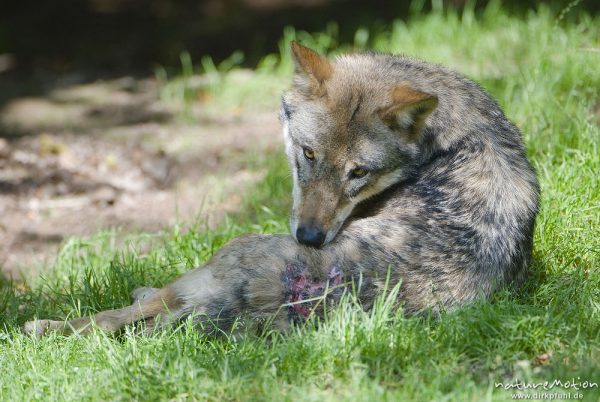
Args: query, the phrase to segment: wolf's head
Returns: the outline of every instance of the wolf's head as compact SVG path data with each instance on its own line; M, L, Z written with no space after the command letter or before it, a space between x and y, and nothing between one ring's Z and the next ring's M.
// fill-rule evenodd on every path
M420 139L425 120L437 105L437 97L417 90L409 83L380 65L375 57L368 55L349 55L330 61L307 48L293 42L291 46L296 69L293 87L283 96L281 112L286 151L293 174L293 204L290 221L291 231L299 243L317 247L332 241L357 204L377 194L406 177L410 164L418 157Z

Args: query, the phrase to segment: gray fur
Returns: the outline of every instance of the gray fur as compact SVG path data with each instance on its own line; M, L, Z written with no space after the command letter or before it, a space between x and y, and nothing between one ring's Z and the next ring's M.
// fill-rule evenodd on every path
M538 210L539 188L535 173L528 163L519 130L507 120L495 101L477 84L443 67L405 57L371 53L343 56L330 63L312 54L310 50L295 45L297 67L294 87L283 97L281 117L286 133L286 148L294 178L294 204L291 215L292 233L303 220L328 230L326 244L320 248L305 247L288 235L250 235L234 240L220 250L205 266L195 269L159 291L137 301L143 317L168 316L161 324L194 312L229 326L237 316L247 315L260 319L272 319L276 327L285 328L305 310L291 307L290 302L305 293L312 297L332 283L332 271L348 286L354 286L363 305L368 309L383 288L390 269L392 286L401 281L399 299L407 313L455 308L481 297L489 297L500 288L521 283L531 258L534 221ZM111 312L109 329L130 323L132 306L125 313ZM43 321L26 325L34 333L50 329L64 329L66 324ZM401 84L400 96L418 96L396 111L391 90ZM371 171L364 178L351 179L348 173L359 165ZM313 161L307 160L301 147L308 147L316 153ZM332 303L339 299L339 290L323 296Z

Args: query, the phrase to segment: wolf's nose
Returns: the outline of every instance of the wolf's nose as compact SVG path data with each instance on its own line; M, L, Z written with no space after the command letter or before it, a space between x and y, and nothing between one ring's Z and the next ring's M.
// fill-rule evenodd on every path
M325 233L318 229L314 227L304 226L300 226L296 232L296 238L299 243L310 246L315 247L320 247L324 242L326 237Z

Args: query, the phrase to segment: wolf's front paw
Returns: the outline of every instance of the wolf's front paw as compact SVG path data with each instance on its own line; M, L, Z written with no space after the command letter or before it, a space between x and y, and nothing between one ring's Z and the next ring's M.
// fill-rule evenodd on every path
M29 321L24 324L22 328L23 333L36 336L36 337L40 337L44 335L48 330L56 327L61 322L49 320L35 320L33 321Z

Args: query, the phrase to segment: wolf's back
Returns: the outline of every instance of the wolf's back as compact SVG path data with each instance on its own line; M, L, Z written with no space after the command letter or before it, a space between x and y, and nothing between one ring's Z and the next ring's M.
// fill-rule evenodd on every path
M528 161L520 132L505 116L497 104L479 85L443 67L404 57L370 54L346 57L343 62L369 65L390 82L407 82L416 89L437 96L439 104L429 117L423 130L422 154L410 177L360 207L359 221L348 225L350 236L354 229L373 233L372 243L362 245L365 252L377 256L385 256L395 263L398 279L403 281L404 297L408 310L420 310L424 306L440 302L446 307L451 307L482 296L488 296L502 286L521 284L531 259L534 223L539 204L539 186L534 170ZM375 224L388 230L378 230Z

